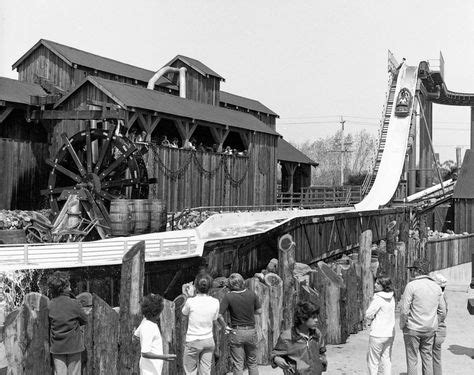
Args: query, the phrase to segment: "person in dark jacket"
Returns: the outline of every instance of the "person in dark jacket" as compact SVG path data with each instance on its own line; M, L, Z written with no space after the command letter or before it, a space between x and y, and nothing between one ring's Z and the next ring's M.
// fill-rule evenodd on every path
M299 302L296 307L294 317L294 326L290 329L282 332L280 335L276 345L271 353L271 364L273 368L279 367L282 368L285 375L293 374L300 375L321 375L327 368L326 352L325 341L317 326L319 311L319 307L310 302Z
M85 350L84 343L83 332L81 326L86 324L87 317L80 305L75 299L71 298L71 291L69 277L66 272L56 271L48 278L47 282L50 292L53 297L49 304L50 338L50 351L53 361L55 375L81 375L81 352Z

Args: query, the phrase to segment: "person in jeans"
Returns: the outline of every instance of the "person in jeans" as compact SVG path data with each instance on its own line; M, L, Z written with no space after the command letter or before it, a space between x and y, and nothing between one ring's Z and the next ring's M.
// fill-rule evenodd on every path
M438 320L444 321L446 314L446 307L440 286L428 275L429 269L429 261L425 259L417 259L410 268L414 279L407 284L401 300L400 309L400 327L403 331L405 344L407 367L407 375L417 375L418 352L422 361L422 375L433 375L433 363L432 352L435 333L438 327Z
M80 305L75 299L71 298L71 292L69 276L66 272L56 271L48 278L47 283L52 298L49 304L50 338L50 351L53 362L55 375L81 375L81 353L85 350L82 326L86 324L87 317Z
M367 360L369 375L377 375L379 370L379 365L382 364L383 372L384 375L391 375L391 357L395 331L395 301L393 295L392 280L388 277L378 277L375 282L374 289L375 293L371 302L365 314L366 319L371 322Z
M186 335L186 342L183 359L184 370L186 375L190 374L209 375L211 372L212 359L215 347L215 343L213 337L213 323L218 319L219 313L219 301L215 298L207 295L212 285L212 277L207 274L199 274L196 279L194 285L196 289L196 296L187 299L182 309L182 313L188 316L188 327Z
M442 344L446 337L446 322L439 319L438 326L435 336L433 347L433 375L442 375L441 354L441 350ZM441 288L444 301L446 305L446 315L448 310L447 305L447 301L445 293L444 293L447 282L446 278L441 274L437 273L433 275L433 278Z
M279 337L276 345L272 351L270 357L272 368L278 367L282 369L285 375L291 374L302 375L321 375L327 368L325 340L317 327L319 311L319 307L310 302L299 302L295 308L294 319L294 326L290 329L282 332Z
M225 295L221 301L220 308L219 321L222 327L225 327L226 333L230 333L230 351L233 368L233 375L242 375L245 360L248 366L249 375L258 375L257 356L257 333L255 327L255 314L261 314L261 305L255 293L245 288L243 277L239 273L234 273L229 276L228 281L230 292ZM225 321L223 315L228 309L230 313L231 323L231 327L227 326Z

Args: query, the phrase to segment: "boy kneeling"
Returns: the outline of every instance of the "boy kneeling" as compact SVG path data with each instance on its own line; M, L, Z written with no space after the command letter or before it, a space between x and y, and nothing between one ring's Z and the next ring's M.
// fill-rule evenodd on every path
M291 329L281 332L277 343L271 354L271 361L272 367L279 367L283 369L285 375L291 374L302 375L321 375L327 368L326 351L324 339L317 326L319 311L319 307L310 302L299 302L296 307L294 317L294 325Z

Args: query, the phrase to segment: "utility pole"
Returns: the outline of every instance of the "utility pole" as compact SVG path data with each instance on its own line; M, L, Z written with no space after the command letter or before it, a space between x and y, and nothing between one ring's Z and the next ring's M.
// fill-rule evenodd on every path
M343 118L343 116L341 116L340 125L341 123L341 141L340 150L332 150L329 152L333 152L340 153L340 182L341 186L343 186L344 180L344 157L345 153L349 153L353 151L347 149L347 146L349 146L353 143L349 142L345 143L344 140L344 130L345 122L346 122Z
M344 162L343 164L344 158L344 129L345 121L343 118L343 116L341 116L341 121L340 119L341 127L341 142L340 161L340 170L341 186L343 186L344 180Z

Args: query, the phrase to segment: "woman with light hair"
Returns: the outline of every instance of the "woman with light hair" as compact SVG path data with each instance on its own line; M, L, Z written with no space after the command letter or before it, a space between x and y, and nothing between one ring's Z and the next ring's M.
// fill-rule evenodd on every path
M442 375L441 354L441 350L442 344L445 340L446 336L446 324L445 319L442 319L438 314L438 328L435 334L435 339L434 339L432 355L433 359L433 375ZM444 291L447 283L447 279L440 273L433 274L433 279L440 287L442 291L442 296L440 297L444 299L446 306L446 316L448 309L446 295Z
M233 375L242 375L245 361L247 363L249 375L258 375L257 354L257 332L255 328L255 319L254 315L261 313L261 305L255 293L245 287L245 282L242 276L238 273L234 273L229 276L228 281L230 292L224 296L220 304L219 318L219 322L226 332L231 334L229 339L232 364L233 368ZM231 327L227 326L223 316L228 309L231 320Z

